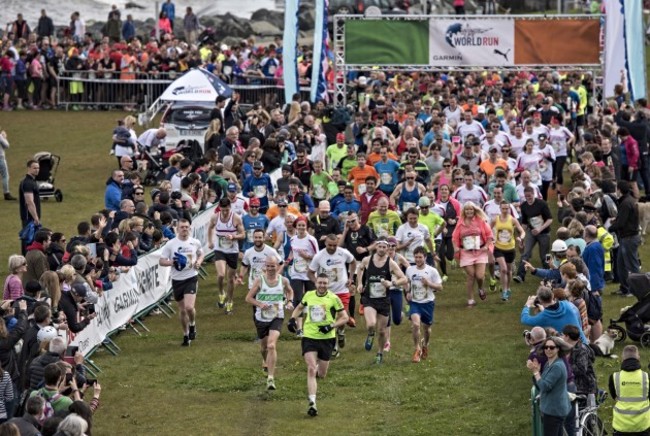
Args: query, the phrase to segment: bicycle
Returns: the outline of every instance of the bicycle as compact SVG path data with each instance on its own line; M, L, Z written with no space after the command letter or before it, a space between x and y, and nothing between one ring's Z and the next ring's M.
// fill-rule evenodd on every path
M605 428L604 424L597 414L599 405L603 403L607 397L607 393L603 391L599 391L598 398L593 394L586 395L570 394L572 398L572 406L574 409L574 420L575 436L602 436L607 434ZM568 435L565 429L564 434Z

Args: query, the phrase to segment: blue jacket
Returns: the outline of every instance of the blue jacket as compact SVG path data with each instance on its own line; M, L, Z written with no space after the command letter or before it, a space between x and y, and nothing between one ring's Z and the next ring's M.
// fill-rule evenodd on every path
M122 197L122 190L119 184L110 177L106 183L105 198L105 208L112 211L116 211L116 212L120 210L120 204Z
M567 301L558 301L557 303L548 307L543 311L535 315L531 315L528 307L524 306L521 313L520 319L521 323L532 327L537 326L545 328L551 327L560 333L565 326L570 324L577 326L580 331L581 339L585 344L589 344L582 330L582 324L580 319L580 315L577 308L571 303Z
M128 21L125 21L122 27L122 38L127 41L129 41L133 38L134 38L136 33L135 29L134 22L130 21L126 20Z
M535 382L541 393L540 398L540 411L546 415L561 417L565 417L569 414L571 407L568 397L567 386L567 372L566 367L562 359L558 358L551 364L546 364L539 380Z
M173 22L175 18L175 6L173 2L168 2L170 3L164 2L161 8L161 12L165 12L171 23L172 22Z
M348 213L352 212L359 213L361 208L361 205L359 201L354 199L349 202L345 201L346 200L339 202L336 206L333 212L332 210L332 215L338 219L341 213Z
M602 244L598 241L593 241L588 243L582 255L582 257L589 271L589 279L592 291L601 291L605 288L604 269L604 257L605 253Z
M272 182L270 176L267 174L262 174L262 176L258 178L253 175L246 178L243 185L242 190L243 195L250 197L249 194L251 192L256 192L255 187L259 186L266 188L266 192L264 196L258 198L260 201L260 208L265 211L269 205L269 196L273 196L274 192Z

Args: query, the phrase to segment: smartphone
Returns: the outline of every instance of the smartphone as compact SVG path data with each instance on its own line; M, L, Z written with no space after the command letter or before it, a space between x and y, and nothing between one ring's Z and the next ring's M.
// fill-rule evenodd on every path
M75 365L74 358L75 355L78 350L78 346L68 346L65 352L63 359L66 362L74 366Z
M89 243L84 245L89 249L91 258L97 257L97 244L95 243Z
M550 265L552 261L552 256L551 254L546 254L545 259L545 260L548 266L549 265Z
M563 194L559 194L559 200L562 202L564 202L565 198L565 195Z
M97 379L86 379L86 385L90 386L94 386L97 382Z

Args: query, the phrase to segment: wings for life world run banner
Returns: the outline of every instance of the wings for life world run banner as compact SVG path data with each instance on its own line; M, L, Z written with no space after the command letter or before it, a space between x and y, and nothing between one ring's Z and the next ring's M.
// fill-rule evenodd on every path
M346 20L345 25L345 64L352 66L412 66L423 65L446 68L453 67L500 67L546 65L600 65L600 53L599 40L600 24L597 18L567 19L518 19L507 17L490 19L474 18L462 18L431 17L418 20L392 20L380 19Z
M492 66L514 66L514 20L474 20L442 19L438 18L429 20L429 65L436 66L467 66L471 65Z
M72 336L71 345L77 345L81 353L86 355L90 352L106 338L109 333L126 324L137 314L152 306L166 296L171 286L170 273L170 267L161 267L158 263L162 249L158 249L139 258L137 265L133 267L126 273L121 274L111 290L105 291L103 295L95 305L97 316L86 328L77 334ZM209 253L207 235L210 217L214 214L214 206L199 215L192 220L192 236L201 241L205 255Z

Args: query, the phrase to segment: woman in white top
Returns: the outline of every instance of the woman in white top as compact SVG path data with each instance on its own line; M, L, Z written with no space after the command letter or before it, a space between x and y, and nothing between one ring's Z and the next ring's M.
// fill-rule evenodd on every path
M531 183L541 187L542 182L540 161L542 160L541 156L538 151L534 149L534 142L532 139L528 139L524 146L523 152L517 158L516 171L518 172L529 171L531 178Z
M567 159L568 153L575 141L575 137L567 128L562 126L558 118L554 117L551 121L551 126L548 138L556 154L556 158L554 168L554 182L561 186L563 183L563 176L562 174L564 165Z
M294 222L294 226L296 230L296 235L292 237L290 241L291 253L289 257L290 264L289 271L290 283L294 293L294 307L301 302L303 294L311 290L315 290L315 283L311 282L308 276L308 269L311 261L318 251L318 243L314 237L307 233L308 221L306 217L299 217Z

